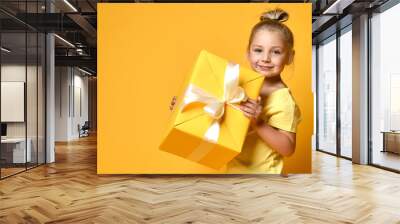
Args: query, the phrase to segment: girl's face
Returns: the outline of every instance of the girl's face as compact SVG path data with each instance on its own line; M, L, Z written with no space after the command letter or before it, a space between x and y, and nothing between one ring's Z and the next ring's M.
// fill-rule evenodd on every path
M248 59L253 69L254 70L268 78L272 77L279 76L283 70L286 64L290 64L291 59L293 52L289 50L287 44L284 39L281 32L262 29L255 33L254 37L249 49L248 55Z

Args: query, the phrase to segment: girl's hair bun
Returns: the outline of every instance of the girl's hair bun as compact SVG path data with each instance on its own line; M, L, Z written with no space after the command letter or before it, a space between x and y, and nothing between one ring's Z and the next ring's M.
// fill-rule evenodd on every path
M289 17L288 13L281 9L277 8L278 9L271 10L266 12L261 15L260 20L261 21L269 20L273 20L279 22L283 22L287 21Z

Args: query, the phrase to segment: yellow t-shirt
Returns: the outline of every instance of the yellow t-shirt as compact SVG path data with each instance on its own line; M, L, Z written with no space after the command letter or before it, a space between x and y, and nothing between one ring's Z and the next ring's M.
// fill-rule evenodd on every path
M250 130L245 140L240 154L227 164L227 173L256 173L279 174L282 172L283 164L283 158L280 154L269 147L258 135L255 131ZM282 88L273 92L267 97L265 101L261 119L262 119L269 125L284 131L296 133L297 126L301 119L300 111L295 101L288 88Z

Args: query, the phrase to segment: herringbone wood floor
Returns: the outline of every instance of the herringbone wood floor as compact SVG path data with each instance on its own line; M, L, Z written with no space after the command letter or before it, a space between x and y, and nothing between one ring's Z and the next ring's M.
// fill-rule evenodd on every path
M180 223L372 223L400 223L400 175L368 166L353 165L350 161L336 158L332 156L317 152L313 156L313 175L292 175L288 177L261 175L216 175L116 175L100 176L96 175L96 142L94 137L90 137L66 144L58 144L56 148L56 163L40 167L4 180L0 181L0 223Z

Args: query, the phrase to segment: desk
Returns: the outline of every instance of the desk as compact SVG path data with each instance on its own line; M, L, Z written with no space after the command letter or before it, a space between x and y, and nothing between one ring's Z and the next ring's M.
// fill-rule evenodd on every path
M25 138L7 138L5 139L1 139L2 151L1 153L4 160L5 158L7 164L8 163L20 163L31 162L31 146L32 142L30 138L27 138L27 143L28 141L26 153L25 155ZM27 161L25 161L26 159L27 157Z
M398 131L384 131L380 133L383 133L383 151L381 152L390 152L400 154L400 132Z

